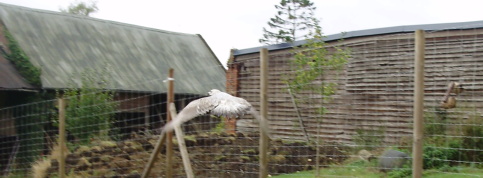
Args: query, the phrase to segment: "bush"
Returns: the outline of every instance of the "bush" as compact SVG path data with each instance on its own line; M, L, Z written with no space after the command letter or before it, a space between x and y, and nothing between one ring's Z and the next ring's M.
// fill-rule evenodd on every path
M483 150L483 138L482 140L483 134L483 122L480 117L472 117L466 124L463 128L463 133L464 137L462 139L461 143L461 147L467 149L462 151L464 156L465 161L476 162L483 162L483 152L480 150Z
M388 173L388 177L393 178L401 178L410 177L408 176L412 175L412 169L408 166L403 167L405 168L397 169Z
M79 88L74 87L71 89L64 90L64 96L68 101L68 105L66 108L66 130L75 137L78 142L82 144L88 143L92 137L107 137L113 121L115 113L119 103L114 102L114 93L105 89L107 81L104 77L106 74L102 73L98 73L95 71L86 71L81 76L81 87Z
M444 148L428 146L423 147L423 168L425 169L440 168L444 166L449 166L450 164L450 160L457 160L460 151L454 148Z
M424 127L424 134L428 136L437 135L444 135L446 130L445 124L446 122L445 121L447 117L447 112L436 107L434 112L424 114L424 118L425 122Z

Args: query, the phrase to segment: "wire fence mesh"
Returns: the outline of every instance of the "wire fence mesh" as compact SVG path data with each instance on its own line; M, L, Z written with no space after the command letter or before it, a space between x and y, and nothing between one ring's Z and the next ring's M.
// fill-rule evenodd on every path
M270 51L269 58L268 118L271 132L271 138L268 151L268 171L270 176L307 177L356 177L360 176L375 177L387 175L394 177L410 176L411 170L413 135L414 33L401 33L360 37L328 42L328 49L338 46L350 49L350 57L341 71L320 67L326 73L313 81L301 84L315 88L334 87L331 94L323 95L313 90L292 91L284 80L292 74L293 49L286 49ZM112 91L88 87L84 88L33 93L17 92L8 93L10 107L0 108L0 169L3 177L58 177L60 147L58 142L59 118L59 107L57 98L61 96L67 100L66 114L67 146L65 160L66 174L70 177L140 177L157 141L167 113L166 93L147 93L131 91ZM426 32L425 90L423 167L426 175L449 175L475 177L483 177L482 164L483 129L482 125L483 65L483 29L453 29ZM238 118L228 118L204 115L182 125L193 170L196 177L259 177L259 124L249 115ZM227 93L246 99L256 108L260 108L260 55L256 53L235 56L228 66L227 81L203 81L207 85L227 83ZM163 177L169 169L175 177L186 177L177 142L174 138L174 165L166 165L165 146L161 151L149 177ZM176 92L176 83L184 80L176 77L180 73L199 73L209 69L198 69L191 71L175 71L175 103L178 112L190 102L206 95ZM161 81L167 78L161 75L160 79L140 81L140 84L151 82L167 85Z

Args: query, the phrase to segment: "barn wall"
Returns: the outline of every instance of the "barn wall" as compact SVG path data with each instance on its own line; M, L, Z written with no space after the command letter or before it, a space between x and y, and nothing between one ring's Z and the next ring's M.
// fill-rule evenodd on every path
M13 113L9 110L0 110L0 136L14 136L16 135L15 128L15 123L13 117ZM7 96L8 92L2 91L0 91L0 108L2 108L6 107Z
M396 142L401 138L412 134L413 71L414 53L414 33L369 36L347 39L337 42L329 42L329 45L339 45L350 48L352 56L349 60L343 71L339 73L331 72L323 80L338 83L338 90L329 103L323 103L312 99L321 97L305 91L296 98L312 98L311 103L300 103L298 107L307 130L312 138L317 135L326 140L351 143L357 129L372 130L383 129L385 142ZM483 77L483 30L478 29L462 30L431 32L426 34L425 93L425 104L427 112L434 112L442 98L450 82L463 82L468 90L457 97L458 107L447 111L448 116L456 122L469 118L472 113L482 113ZM281 79L290 71L291 49L273 50L269 52L269 89L268 97L270 126L274 132L274 137L300 140L304 139L292 101ZM237 55L229 66L228 73L238 71L237 89L227 87L228 92L233 93L250 101L255 107L259 108L259 53ZM251 132L256 130L257 125L253 123L251 117L246 116L237 121L237 130L244 132ZM324 116L317 115L317 110L322 104L329 109Z
M150 95L145 94L133 93L120 93L116 95L114 99L115 101L119 101L119 112L137 112L148 113L149 111L149 107Z

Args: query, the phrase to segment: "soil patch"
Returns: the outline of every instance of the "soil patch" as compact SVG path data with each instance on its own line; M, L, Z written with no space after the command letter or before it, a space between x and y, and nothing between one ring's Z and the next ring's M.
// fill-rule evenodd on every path
M235 134L217 133L205 133L207 134L191 135L185 137L185 141L189 152L193 170L196 176L201 177L258 177L259 163L259 153L258 148L259 142L258 135L254 134L253 135L240 133ZM70 176L93 177L128 177L130 178L139 177L143 170L157 141L157 136L135 136L137 137L124 141L117 142L107 141L94 141L92 147L82 146L67 155L66 162L66 171ZM303 142L288 142L280 140L271 140L269 146L269 170L270 174L274 175L314 169L316 162L316 147L308 145ZM330 143L331 146L320 146L320 165L328 165L343 162L345 158L343 148ZM165 146L158 157L150 176L155 177L165 175L166 168L165 163ZM185 178L184 170L176 142L174 144L174 157L173 174ZM51 160L51 166L48 170L48 177L55 176L58 169L58 164L57 160Z

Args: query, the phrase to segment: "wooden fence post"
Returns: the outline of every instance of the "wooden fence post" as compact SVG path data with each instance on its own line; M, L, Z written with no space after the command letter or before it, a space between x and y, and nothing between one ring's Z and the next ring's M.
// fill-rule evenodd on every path
M156 160L157 157L164 143L167 147L166 150L166 177L171 178L172 176L172 163L173 149L172 136L172 132L167 133L163 130L162 130L158 141L155 146L154 150L150 156L148 163L144 169L141 178L145 178L149 175L153 165ZM169 112L170 108L169 103L175 102L174 101L174 81L173 77L174 69L170 68L168 77L167 81L168 83L167 104L167 121L168 123L171 119L171 113Z
M414 96L413 115L414 119L413 134L413 160L412 164L413 174L413 178L419 178L422 176L423 164L423 160L422 156L423 152L423 123L424 101L424 67L425 45L425 39L423 30L417 30L415 33L415 45L414 80Z
M178 146L180 150L180 154L181 154L184 167L187 178L194 178L194 175L189 157L188 150L187 152L186 144L184 138L184 134L181 128L181 126L175 126L174 131L175 129L175 134L178 142ZM174 103L169 103L170 107L169 113L170 112L173 118L176 118L177 114L176 112L176 108Z
M172 131L166 133L166 177L168 178L172 178L173 176L173 145L172 140L173 136ZM170 110L170 103L174 103L174 80L173 82L174 69L170 68L167 82L168 82L167 103L167 123L171 121L172 120L172 116Z
M60 98L58 99L59 119L59 140L58 145L60 149L59 158L58 157L59 167L59 177L61 178L65 178L65 155L66 153L64 152L66 145L66 141L65 122L65 106L66 108L65 100L64 98Z
M268 80L268 49L263 47L260 51L260 108L261 120L266 120L268 113L268 104L267 106L268 100L267 96ZM260 163L259 178L266 178L268 175L268 157L267 153L268 149L268 136L262 129L260 126L260 136L259 153ZM261 124L264 121L260 121Z
M157 156L160 151L166 140L166 133L163 131L161 131L160 137L157 143L156 144L154 149L151 155L150 156L148 163L144 169L142 174L141 178L147 178L150 173L151 170L153 165L156 160Z

